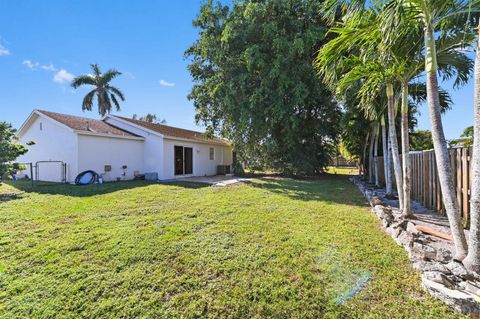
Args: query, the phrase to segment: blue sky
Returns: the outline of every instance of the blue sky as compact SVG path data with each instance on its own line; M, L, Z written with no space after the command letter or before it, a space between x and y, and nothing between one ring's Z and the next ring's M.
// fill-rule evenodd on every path
M112 82L126 94L126 100L119 115L130 116L134 113L141 115L150 112L165 118L170 125L194 129L199 129L194 122L194 110L192 104L186 97L193 83L186 69L188 62L183 57L184 50L197 38L197 30L192 27L192 21L199 11L201 0L163 1L148 0L134 1L62 1L57 0L41 1L16 1L0 0L0 120L10 122L18 128L31 111L36 108L91 117L98 117L98 112L81 112L81 102L87 88L73 92L68 83L72 76L89 72L89 64L97 63L104 69L115 68L125 74ZM447 139L457 137L465 127L473 123L473 82L460 90L455 91L448 85L444 88L451 90L456 106L443 117ZM420 109L419 128L429 129L428 110L423 105Z

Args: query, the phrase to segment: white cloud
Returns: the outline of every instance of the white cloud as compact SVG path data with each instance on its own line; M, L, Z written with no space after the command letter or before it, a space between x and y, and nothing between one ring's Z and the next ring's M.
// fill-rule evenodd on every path
M0 44L0 56L5 56L10 55L10 51L6 48Z
M30 60L25 60L21 63L24 65L28 67L29 69L34 70L39 66L39 63L37 62L33 62Z
M67 82L71 82L73 80L74 76L74 75L63 69L59 70L54 76L53 81L58 83L63 84Z
M25 60L21 63L30 69L33 70L41 69L42 70L55 73L52 81L62 84L68 83L72 81L74 77L74 75L64 69L57 69L52 63L48 64L41 64L38 62L34 62L30 60Z
M54 65L50 63L49 65L43 65L40 67L44 70L48 71L53 72L57 71L57 69Z
M48 64L44 64L42 65L38 62L34 62L30 60L25 60L21 63L24 65L28 67L29 69L34 70L38 69L39 68L43 70L51 72L55 72L59 70L51 63L47 65Z
M162 86L167 87L171 87L175 86L175 83L172 83L162 79L162 80L159 81L159 84Z

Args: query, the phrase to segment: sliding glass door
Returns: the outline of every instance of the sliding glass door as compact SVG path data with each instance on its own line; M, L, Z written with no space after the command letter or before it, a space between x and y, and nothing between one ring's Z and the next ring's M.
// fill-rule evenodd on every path
M184 147L184 174L192 174L193 172L193 149L189 147Z
M193 174L193 149L190 147L174 146L174 175L182 175Z

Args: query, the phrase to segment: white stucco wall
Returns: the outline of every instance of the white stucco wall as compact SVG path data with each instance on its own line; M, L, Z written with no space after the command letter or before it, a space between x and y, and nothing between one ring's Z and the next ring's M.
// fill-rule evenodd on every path
M152 133L145 129L136 126L117 118L111 117L107 117L105 122L145 138L143 151L144 153L144 173L151 172L157 172L160 180L183 177L174 174L174 146L193 147L193 172L190 176L208 176L215 175L217 171L217 165L232 165L232 148L229 146L224 146L180 140L167 137L163 137L158 134ZM215 147L215 156L213 161L209 159L209 147Z
M79 172L87 170L93 170L100 174L104 174L103 176L105 181L112 181L118 178L129 180L134 178L134 172L144 173L144 141L120 138L83 135L78 134L78 166ZM111 172L104 172L105 165L111 165ZM124 165L128 166L126 170L121 169Z
M144 137L143 148L143 173L150 173L157 172L159 177L163 175L163 139L162 137L131 125L120 120L115 118L107 117L106 122L117 127L132 133L136 135Z
M17 159L17 162L33 162L34 164L38 161L64 161L67 165L67 180L72 182L75 178L78 170L77 161L77 150L76 146L77 136L73 131L51 119L43 117L34 114L31 125L19 136L19 142L27 147L29 151ZM60 164L39 163L39 180L48 181L60 182L62 174ZM34 141L35 145L26 145L29 141ZM24 172L30 176L30 170ZM40 131L40 122L43 128Z
M232 148L228 146L224 146L212 144L200 143L171 139L165 137L163 145L164 161L163 174L159 179L170 179L183 177L174 174L174 146L193 147L193 174L187 176L209 176L216 175L217 171L217 165L232 165ZM214 159L210 160L209 154L210 150L210 146L214 148Z

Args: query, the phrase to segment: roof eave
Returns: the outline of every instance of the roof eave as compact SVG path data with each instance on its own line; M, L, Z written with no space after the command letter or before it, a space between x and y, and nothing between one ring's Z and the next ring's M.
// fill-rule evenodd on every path
M144 131L148 133L156 135L160 137L164 137L164 135L160 133L153 130L149 129L145 127L134 123L123 119L119 117L110 114L106 114L102 119L103 122L109 118L111 118L120 122L127 125L130 125L136 128ZM111 124L107 122L109 125L113 125Z
M174 140L186 141L212 145L227 146L231 147L233 146L229 143L223 143L210 140L207 139L205 140L191 139L178 137L166 135L164 137L165 139Z
M45 118L56 123L72 132L74 131L74 130L66 125L47 115L37 109L33 110L17 132L17 136L19 136L19 137L23 135L23 131L27 128L29 122L33 117L35 115Z
M101 137L116 138L123 139L138 140L143 141L146 140L142 137L136 136L120 135L104 133L93 132L80 130L74 130L75 133L81 135L96 136Z

